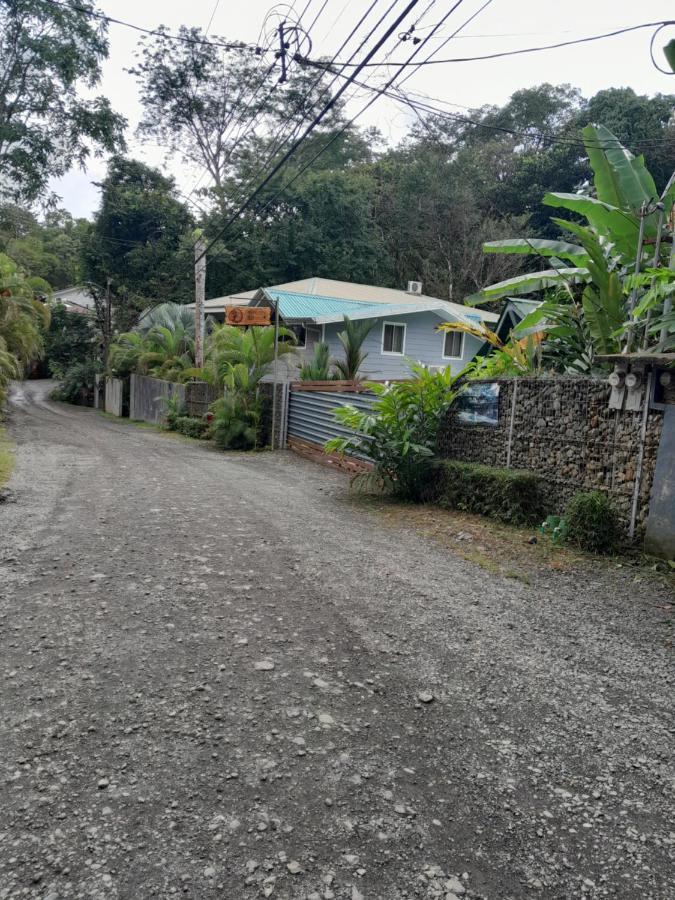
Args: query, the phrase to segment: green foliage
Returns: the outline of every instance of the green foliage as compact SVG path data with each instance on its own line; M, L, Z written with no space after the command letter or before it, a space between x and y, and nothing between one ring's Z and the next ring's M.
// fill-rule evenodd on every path
M216 444L220 449L247 450L256 448L259 443L262 415L262 400L259 393L255 373L251 373L243 362L231 363L224 380L225 395L212 405L214 416L211 427L211 433Z
M55 290L79 284L82 279L80 255L82 241L90 224L84 219L76 220L64 209L49 210L40 222L31 211L14 205L0 206L0 249L13 259L23 271L42 278Z
M607 495L599 491L581 492L574 495L565 512L565 520L568 531L567 538L570 543L592 553L609 554L615 553L621 542L621 529L617 513Z
M60 374L59 382L52 393L53 399L75 404L89 405L93 397L95 386L95 377L100 370L97 360L89 357L72 363Z
M107 175L101 185L101 203L92 227L82 240L83 269L86 280L97 287L99 327L103 333L105 327L103 298L109 277L112 303L113 330L125 332L135 326L144 310L161 300L184 301L193 292L193 221L187 207L177 199L174 181L140 162L114 156L109 163Z
M442 507L481 514L514 525L533 525L541 522L545 512L545 505L540 478L531 472L508 469L495 468L480 464L453 460L444 460L434 470L435 478L428 490L428 496Z
M375 324L375 319L364 319L357 321L352 321L346 314L344 318L344 330L338 333L337 337L343 348L345 355L345 360L336 360L334 364L336 375L340 378L346 380L356 380L360 369L368 354L363 352L362 345Z
M36 292L33 281L24 274L12 259L0 252L0 407L4 403L9 382L13 379L21 377L29 363L38 359L42 356L44 344L44 332L49 324L49 308L37 298L42 291Z
M209 423L205 419L183 415L176 418L173 424L173 430L192 438L201 439L206 437L210 427Z
M247 370L250 382L256 389L261 378L269 371L274 360L275 334L274 326L243 328L226 325L215 325L207 339L205 364L203 369L192 370L190 374L213 385L219 386L223 384L232 366L241 364ZM279 356L295 352L295 335L290 329L280 328L278 350Z
M108 363L110 372L119 377L125 377L133 372L177 382L188 380L194 370L194 315L189 315L190 311L178 304L167 303L146 314L134 331L122 333L110 347Z
M324 381L330 379L330 370L331 366L329 345L323 341L315 345L313 358L302 366L300 370L300 380L305 381Z
M54 303L50 305L51 315L50 325L45 337L45 357L48 370L53 377L61 378L72 363L96 358L97 352L96 340L91 320L88 316L78 313L68 312L62 304Z
M374 464L374 472L356 476L353 483L357 486L386 490L403 499L419 501L422 497L436 446L438 431L444 415L456 397L454 386L457 376L453 376L449 368L442 372L431 372L419 363L410 365L412 379L397 383L367 385L377 397L371 411L362 411L350 405L334 411L335 417L341 425L354 432L354 436L329 440L325 446L325 452L350 453L368 457Z
M567 539L569 531L567 523L564 517L553 515L548 515L540 527L540 532L544 535L550 537L552 544L556 546L560 546L564 544Z
M556 353L551 356L563 370L578 371L592 366L594 357L629 349L635 332L642 328L643 347L654 342L655 326L638 319L645 309L664 311L662 294L652 291L649 301L638 304L629 324L627 307L628 285L637 286L631 275L636 266L644 266L662 223L656 211L644 218L645 248L638 250L639 212L659 196L654 181L646 168L643 157L633 157L606 127L589 125L582 130L593 171L596 197L565 193L546 193L543 204L566 209L586 220L587 224L554 217L551 222L578 239L578 246L564 242L521 240L493 242L485 247L486 252L548 256L553 257L555 268L502 282L482 290L483 298L491 300L515 294L545 291L546 314L540 309L530 314L517 329L518 335L538 333L545 343L551 338L556 344ZM669 190L663 195L664 219L668 219L675 197L675 191ZM576 268L565 268L560 259L577 262ZM667 268L664 245L660 262ZM565 304L572 309L565 313Z
M0 107L0 199L31 202L47 193L49 180L64 174L75 165L84 166L92 151L112 153L123 145L124 118L114 113L107 99L101 96L85 98L100 80L102 64L108 54L105 23L91 15L96 5L90 0L83 0L77 5L46 3L36 0L4 0L0 5L0 58L2 62L2 100Z
M177 430L177 423L179 419L186 416L186 412L182 399L177 395L161 397L164 407L164 416L165 424L168 430Z

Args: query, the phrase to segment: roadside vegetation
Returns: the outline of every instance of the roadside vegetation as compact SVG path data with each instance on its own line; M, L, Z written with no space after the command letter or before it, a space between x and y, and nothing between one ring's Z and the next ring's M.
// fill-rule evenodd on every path
M576 493L565 512L548 509L537 475L438 458L437 438L441 421L464 386L475 379L548 373L606 374L608 367L602 355L638 350L665 353L675 349L675 315L672 304L675 287L675 270L670 267L671 243L667 230L675 199L675 177L658 189L642 158L633 156L606 127L586 126L583 136L593 174L593 183L585 193L546 193L544 204L570 211L575 219L553 217L552 222L566 237L507 239L484 244L484 252L533 257L549 266L490 285L468 299L473 304L498 301L514 296L534 294L541 302L503 341L483 324L443 323L439 331L469 333L484 340L490 352L475 359L456 377L432 373L411 362L411 380L403 385L368 385L377 398L368 413L350 406L334 411L335 418L355 434L326 442L326 453L353 453L371 461L373 470L353 476L355 487L378 490L409 501L430 500L446 508L479 513L508 523L536 525L555 544L568 543L593 553L611 554L620 547L622 538L617 512L602 492Z

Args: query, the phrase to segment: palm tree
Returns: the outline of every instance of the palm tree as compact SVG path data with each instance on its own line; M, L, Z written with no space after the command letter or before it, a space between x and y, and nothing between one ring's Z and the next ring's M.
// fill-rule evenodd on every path
M195 315L193 310L182 304L171 302L166 302L150 309L143 313L138 324L134 330L141 334L145 334L157 326L162 326L173 330L179 327L193 337L195 332Z
M340 332L337 336L345 352L345 360L335 360L334 365L336 370L344 380L356 380L360 368L368 354L362 351L362 345L375 324L374 320L365 319L354 323L349 317L344 315L344 331Z
M20 376L30 362L41 356L43 349L43 333L49 322L49 308L37 298L38 294L47 293L51 290L45 281L28 279L20 270L14 261L4 254L0 254L0 404L4 401L9 381Z
M273 326L244 329L236 326L222 325L215 325L207 341L205 366L201 369L192 371L195 376L218 386L223 384L231 366L240 364L245 366L252 381L256 383L266 374L275 357L275 330ZM279 328L278 356L295 352L293 332L285 328Z
M329 345L323 341L315 345L313 358L302 366L300 372L300 379L304 381L324 381L329 379L330 375L330 360L329 356L330 352Z

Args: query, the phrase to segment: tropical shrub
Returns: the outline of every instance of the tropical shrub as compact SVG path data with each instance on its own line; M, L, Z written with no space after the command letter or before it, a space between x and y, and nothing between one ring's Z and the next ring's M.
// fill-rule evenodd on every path
M235 326L215 324L207 339L204 368L190 370L190 375L218 387L222 386L227 375L233 365L243 365L248 371L251 382L257 384L264 375L270 371L275 355L275 326L243 328ZM278 357L295 352L295 335L291 330L283 327L279 329Z
M14 261L0 252L0 406L5 401L9 381L22 376L28 364L42 356L44 344L44 332L49 324L49 308L37 298L51 291L44 280L27 278L20 270Z
M263 404L260 388L261 379L270 371L275 355L275 330L273 326L246 329L225 325L215 325L207 343L207 358L203 368L190 370L190 375L224 388L224 396L211 406L214 416L210 430L215 442L221 449L252 449L260 446ZM295 335L289 329L279 328L278 356L294 353Z
M70 364L67 368L60 372L59 381L51 396L55 399L65 402L75 404L89 405L93 400L96 376L100 369L97 358L89 357Z
M543 292L545 302L521 322L515 331L516 339L539 333L544 341L544 347L557 342L554 365L561 370L588 371L598 355L641 349L672 347L674 328L671 299L674 289L672 276L667 274L669 249L663 239L675 197L675 181L670 181L661 197L642 157L633 157L610 131L602 126L589 125L582 131L593 174L595 196L552 192L543 197L543 204L567 210L586 223L555 217L551 221L575 240L510 239L485 243L485 253L526 254L550 259L551 268L511 278L483 289L471 302L484 302L519 295ZM647 280L636 280L633 273L651 266ZM648 298L639 298L639 290L647 285ZM667 287L652 288L657 281L668 281Z
M337 377L344 380L356 380L360 369L367 356L362 349L363 343L375 324L375 319L364 319L356 322L344 315L344 330L339 332L337 336L344 350L345 360L335 360L334 365Z
M533 525L541 522L546 506L539 477L531 472L490 467L482 464L452 460L444 460L435 467L431 484L427 487L427 497L445 508L460 510L480 514L514 525Z
M209 422L202 418L194 417L185 415L176 417L173 422L172 429L189 437L200 439L206 437L210 427Z
M262 418L263 402L258 389L258 382L253 380L246 366L242 363L232 364L224 379L224 396L212 404L213 418L211 426L211 433L217 446L222 449L247 450L256 448L259 443Z
M323 341L315 345L313 358L302 366L300 370L300 380L305 381L322 381L329 380L331 376L330 372L331 366L329 345Z
M160 398L164 405L164 425L169 430L177 430L177 423L180 418L186 416L186 410L182 399L177 395L171 396L164 396Z
M565 515L568 542L589 552L600 554L610 554L616 551L621 541L621 528L617 512L606 494L599 491L576 493L568 505Z
M360 410L351 405L335 410L334 414L339 423L354 432L354 436L332 439L325 444L325 452L350 453L368 457L374 464L373 472L358 474L352 481L357 486L387 491L402 499L418 501L422 498L436 447L438 431L444 415L458 394L453 387L458 376L453 376L449 368L441 372L432 372L420 364L410 364L412 379L390 384L368 384L369 389L378 397L370 411Z

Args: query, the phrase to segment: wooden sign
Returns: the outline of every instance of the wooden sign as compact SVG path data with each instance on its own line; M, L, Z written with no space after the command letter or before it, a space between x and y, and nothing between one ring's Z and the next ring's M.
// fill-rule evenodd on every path
M225 308L225 321L227 325L244 326L266 326L271 324L271 308L265 307L231 306Z

